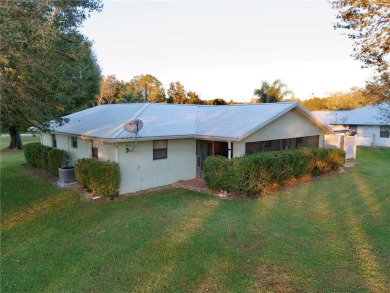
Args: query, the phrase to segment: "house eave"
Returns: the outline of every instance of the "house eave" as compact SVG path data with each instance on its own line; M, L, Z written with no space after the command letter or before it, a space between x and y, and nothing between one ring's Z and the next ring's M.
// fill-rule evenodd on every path
M55 134L71 136L78 137L84 140L100 140L100 141L112 144L124 143L129 142L140 141L163 140L189 139L209 140L218 141L239 141L241 140L237 137L211 136L212 135L182 135L160 136L137 137L119 138L112 138L92 136L87 135L52 131L51 134Z

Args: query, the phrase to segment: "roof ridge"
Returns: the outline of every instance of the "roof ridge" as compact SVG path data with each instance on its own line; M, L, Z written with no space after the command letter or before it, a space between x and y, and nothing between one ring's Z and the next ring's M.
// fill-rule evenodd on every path
M149 107L151 103L145 103L145 105L141 107L138 111L131 116L129 120L126 121L130 121L136 119L145 109ZM118 132L111 136L117 138L124 132L122 131L125 131L123 127L122 127L119 132L118 134Z
M195 121L195 135L198 135L198 128L199 120L199 116L200 106L202 105L198 105L197 108L196 116Z

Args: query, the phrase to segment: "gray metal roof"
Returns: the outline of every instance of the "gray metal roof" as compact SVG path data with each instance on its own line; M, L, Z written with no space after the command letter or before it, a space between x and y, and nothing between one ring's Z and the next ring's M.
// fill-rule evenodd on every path
M318 119L327 124L338 125L369 125L373 126L386 125L390 125L390 103L383 103L379 105L370 105L355 109L351 110L337 111L312 111L312 114Z
M130 120L139 119L143 120L143 126L136 137L141 140L164 138L176 138L185 137L208 138L237 141L241 140L291 110L296 108L303 115L325 131L332 132L328 127L312 116L310 112L297 103L284 103L252 104L217 106L144 103L136 103L132 104L124 104L102 105L72 114L65 117L69 119L68 123L54 128L52 132L112 140L131 140L135 138L135 134L129 133L123 130L123 125Z

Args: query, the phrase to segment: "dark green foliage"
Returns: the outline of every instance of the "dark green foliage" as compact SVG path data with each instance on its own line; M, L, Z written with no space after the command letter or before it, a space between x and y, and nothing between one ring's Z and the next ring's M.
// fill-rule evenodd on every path
M41 145L40 143L32 143L27 145L26 145L24 149L24 153L26 160L31 166L40 168L49 171L52 175L58 176L58 168L65 166L68 159L68 155L65 151Z
M39 143L31 143L33 144L26 145L24 151L26 160L31 166L40 168L48 170L48 152L52 149L49 147L44 146Z
M25 146L24 149L24 155L27 162L29 164L35 167L37 166L36 157L37 157L36 152L37 154L37 149L42 145L38 142L34 142L36 143L31 143Z
M287 86L280 79L276 79L272 84L270 84L266 81L262 81L260 89L256 89L255 88L254 93L258 98L257 102L260 103L269 103L280 102L285 98L290 95L292 95L291 91L287 90Z
M119 189L121 180L119 167L118 163L107 161L99 161L96 159L85 158L77 160L75 168L75 174L77 182L91 190L101 196L111 198L116 197L119 193Z
M234 194L245 194L250 195L260 193L274 184L282 184L289 180L294 178L298 179L304 176L316 176L333 170L337 170L344 162L345 153L341 150L334 150L318 148L303 148L295 150L259 153L229 160L221 156L211 156L207 158L204 169L204 178L209 188L216 190L224 190Z
M58 174L58 169L62 167L66 166L67 161L68 159L68 155L65 151L53 148L49 150L47 154L48 156L47 168L50 173L57 176Z
M0 8L1 17L0 22L1 41L0 52L0 78L1 99L0 118L2 131L9 131L11 139L10 148L22 149L18 132L32 126L45 129L48 121L62 122L61 117L85 107L89 101L94 99L99 92L100 78L100 70L90 41L79 30L84 20L94 11L99 11L103 8L100 0L77 0L73 1L53 0L16 0L14 1L1 1Z

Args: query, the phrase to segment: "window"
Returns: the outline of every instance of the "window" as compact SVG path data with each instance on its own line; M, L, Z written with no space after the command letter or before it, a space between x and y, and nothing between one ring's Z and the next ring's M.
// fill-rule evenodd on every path
M94 146L94 141L91 141L92 149L92 157L94 158L98 158L98 147L96 146Z
M264 141L253 142L249 142L245 144L245 154L248 155L255 153L267 151L274 151L294 149L301 147L319 147L319 136L318 135L314 136L301 137L284 139Z
M264 151L279 151L281 148L281 140L271 140L269 141L265 141L264 144Z
M246 149L245 151L246 155L255 154L253 153L263 152L264 150L264 142L260 142L262 141L258 142L252 142L246 143Z
M355 133L356 135L357 131L357 126L348 125L350 126L348 127L351 133Z
M282 140L281 147L282 150L285 150L296 149L297 140L296 138L292 138L290 139L286 139Z
M77 137L71 137L71 144L72 148L77 148L78 146L78 144Z
M303 137L299 137L297 138L296 139L296 146L297 148L301 147L305 147L306 145L306 139Z
M388 126L381 126L380 129L380 137L385 138L389 138L390 136L390 127Z
M316 136L312 136L306 137L306 147L319 147L319 137L318 135Z
M52 146L53 148L57 148L57 146L56 135L52 134L51 136L52 142Z
M153 141L153 160L163 159L167 158L167 140L161 140L157 141Z

